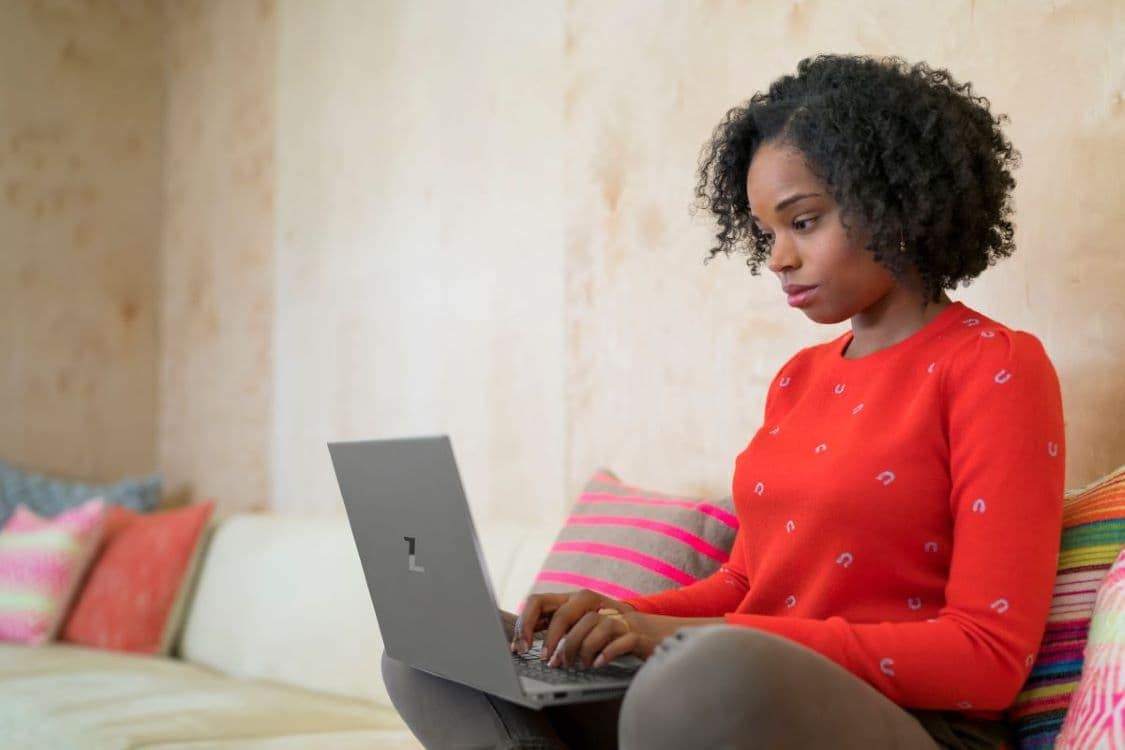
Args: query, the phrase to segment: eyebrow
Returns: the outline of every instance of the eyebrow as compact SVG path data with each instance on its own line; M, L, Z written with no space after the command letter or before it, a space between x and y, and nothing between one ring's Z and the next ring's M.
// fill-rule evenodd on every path
M774 211L778 212L795 202L804 198L811 197L820 196L820 193L802 193L792 195L780 201L775 207ZM751 212L750 216L755 219L760 219Z

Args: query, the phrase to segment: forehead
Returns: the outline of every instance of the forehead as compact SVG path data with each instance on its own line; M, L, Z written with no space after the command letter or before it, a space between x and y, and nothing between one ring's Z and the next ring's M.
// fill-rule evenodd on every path
M825 192L823 184L805 164L803 154L791 147L763 143L757 151L750 164L747 175L747 194L751 209L758 216L771 212L776 203L792 194L800 192Z

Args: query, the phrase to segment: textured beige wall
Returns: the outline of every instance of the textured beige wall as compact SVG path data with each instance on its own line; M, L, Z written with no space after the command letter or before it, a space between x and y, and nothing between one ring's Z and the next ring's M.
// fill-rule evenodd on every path
M683 492L725 492L733 458L757 427L767 380L793 351L842 331L818 327L785 306L771 277L750 278L738 258L701 264L712 229L706 217L688 215L698 149L723 112L818 50L900 55L949 67L1012 118L1007 132L1024 156L1016 198L1019 252L954 297L1042 338L1062 377L1070 445L1067 481L1073 486L1125 461L1122 300L1121 196L1125 20L1120 2L948 3L936 8L893 2L727 4L667 2L475 4L470 12L454 2L168 2L166 104L162 121L160 26L155 5L31 1L0 6L0 238L1 341L7 348L0 447L13 457L71 473L105 476L147 468L156 456L173 489L217 497L224 507L339 508L324 442L329 439L450 431L476 512L520 516L557 512L593 467L606 463L632 481Z
M162 247L159 454L168 487L173 493L216 498L224 510L270 505L273 283L275 10L273 2L209 2L169 2L165 173Z
M157 246L159 242L163 91L160 6L154 2L42 2L11 0L0 3L0 352L0 460L75 478L106 480L156 469Z
M563 228L559 200L562 189L562 6L550 3L500 4L307 2L280 3L278 91L276 377L273 469L275 501L280 508L339 508L340 501L325 443L329 440L446 432L451 435L475 510L529 515L558 505L563 479Z

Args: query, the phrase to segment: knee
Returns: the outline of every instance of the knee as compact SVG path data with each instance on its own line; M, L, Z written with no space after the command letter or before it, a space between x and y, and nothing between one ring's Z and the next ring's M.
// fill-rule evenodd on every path
M389 695L394 699L395 694L399 691L399 687L405 680L409 679L409 672L412 671L409 667L401 662L390 657L383 651L381 658L381 673L383 681Z
M787 699L768 676L783 668L784 649L778 650L778 637L746 628L716 625L682 629L662 643L635 677L623 701L619 722L620 745L624 750L696 747L753 747L757 728L766 729L766 725L780 717L777 707Z

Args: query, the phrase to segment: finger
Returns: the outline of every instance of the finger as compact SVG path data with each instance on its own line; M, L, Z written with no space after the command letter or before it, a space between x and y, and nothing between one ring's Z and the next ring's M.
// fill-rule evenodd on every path
M589 611L584 613L569 631L565 635L549 661L548 666L561 666L565 668L575 665L578 652L587 636L599 623L602 618L595 612Z
M635 654L643 659L647 659L652 653L653 645L649 639L643 638L633 631L611 641L596 657L593 665L596 669L620 657L630 653Z
M534 638L534 633L546 626L552 613L570 596L566 594L539 594L528 597L523 610L516 620L511 647L511 651L522 653L528 649Z
M592 667L597 656L609 643L627 633L628 629L626 625L615 618L599 616L599 621L583 640L576 656L576 663L582 668L588 668Z
M571 595L553 614L544 639L541 659L545 659L549 663L559 642L562 638L586 612L592 610L596 611L598 607L599 595L586 590L582 590Z

